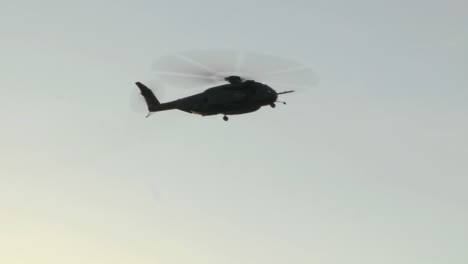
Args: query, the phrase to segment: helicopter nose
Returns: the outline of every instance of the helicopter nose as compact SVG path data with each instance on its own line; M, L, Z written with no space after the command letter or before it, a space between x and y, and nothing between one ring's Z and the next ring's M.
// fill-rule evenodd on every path
M278 96L277 92L275 90L271 89L272 93L273 102L277 100Z

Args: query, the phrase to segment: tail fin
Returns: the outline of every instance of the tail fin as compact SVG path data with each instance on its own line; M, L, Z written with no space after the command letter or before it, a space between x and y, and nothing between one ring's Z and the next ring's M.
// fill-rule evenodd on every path
M157 106L161 104L160 103L159 101L151 90L152 89L150 89L140 82L136 82L135 84L137 85L140 90L141 94L144 98L146 102L148 109L149 112L151 112L155 111Z

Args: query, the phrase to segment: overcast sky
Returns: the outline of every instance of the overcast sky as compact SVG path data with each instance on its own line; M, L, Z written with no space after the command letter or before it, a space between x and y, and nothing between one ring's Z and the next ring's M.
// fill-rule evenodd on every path
M468 179L468 2L451 0L372 1L368 0L286 1L144 1L140 0L24 1L0 1L0 121L0 263L16 264L151 263L178 264L312 264L468 264ZM293 59L312 67L321 81L317 86L281 97L289 104L263 108L249 115L233 116L225 123L220 116L202 117L178 111L157 113L146 119L144 113L133 111L130 100L136 89L135 81L151 82L151 65L158 57L178 51L206 48L251 50ZM156 94L162 102L199 91L167 87Z

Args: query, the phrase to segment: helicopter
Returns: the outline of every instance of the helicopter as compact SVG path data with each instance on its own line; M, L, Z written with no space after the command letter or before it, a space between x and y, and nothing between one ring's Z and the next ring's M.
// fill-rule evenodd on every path
M228 121L230 115L240 115L255 112L265 106L275 108L277 103L287 104L283 101L278 101L279 95L293 93L296 89L288 89L278 92L269 86L273 84L286 88L291 82L293 88L295 83L291 80L281 83L276 79L271 80L271 76L286 74L297 80L297 72L303 72L304 66L293 62L282 60L269 56L252 53L248 55L223 51L221 52L209 52L205 53L195 52L164 57L155 67L160 77L170 82L183 80L188 81L183 84L192 86L193 82L202 81L205 85L207 80L212 85L201 92L163 103L157 98L152 90L140 81L134 82L145 102L148 112L147 117L156 112L172 110L179 110L187 113L205 116L222 115L224 121ZM247 77L256 69L263 69L266 73L260 74L259 79L267 79L267 81L256 81L257 78ZM226 55L230 56L234 66L220 61L227 59ZM306 72L306 76L310 77L311 72Z
M152 112L156 112L177 109L188 113L206 116L222 114L223 120L228 121L228 115L236 115L250 113L258 110L262 107L268 105L274 108L277 102L285 104L287 103L282 101L277 101L278 95L294 92L294 90L281 92L277 92L267 85L251 80L244 80L238 76L229 76L224 79L229 83L210 88L201 93L196 94L172 101L161 104L150 88L140 82L135 82L146 102L149 112L147 118Z

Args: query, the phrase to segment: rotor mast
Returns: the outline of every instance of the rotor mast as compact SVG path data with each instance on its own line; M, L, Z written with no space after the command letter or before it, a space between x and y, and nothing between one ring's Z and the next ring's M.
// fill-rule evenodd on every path
M226 79L224 80L232 84L236 84L244 82L243 81L243 79L241 77L237 76L230 76L223 78Z

